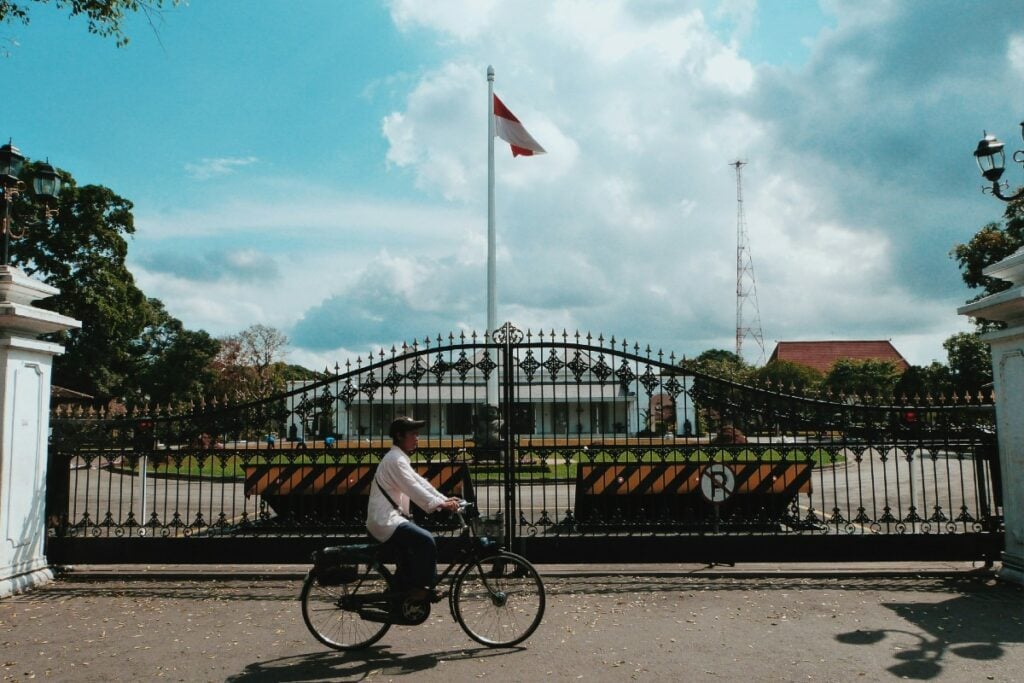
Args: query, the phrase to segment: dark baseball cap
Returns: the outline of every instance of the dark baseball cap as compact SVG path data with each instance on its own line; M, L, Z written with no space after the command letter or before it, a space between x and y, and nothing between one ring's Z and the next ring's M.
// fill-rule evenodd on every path
M392 439L396 438L401 434L411 431L420 429L426 424L426 420L416 420L411 417L403 416L395 419L391 424L389 432Z

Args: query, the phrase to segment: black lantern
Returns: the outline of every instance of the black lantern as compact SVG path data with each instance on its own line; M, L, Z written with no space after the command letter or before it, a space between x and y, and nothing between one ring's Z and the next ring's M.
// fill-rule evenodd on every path
M978 144L974 153L976 160L984 178L990 182L997 183L1003 174L1005 167L1005 161L1004 144L994 136L985 134Z
M992 194L1003 201L1010 202L1024 198L1024 188L1012 195L1004 195L1003 191L1008 185L1000 182L1005 169L1005 159L1004 144L994 136L984 132L983 137L979 142L974 153L978 166L985 180L991 183L991 187L984 187L983 192ZM1024 151L1018 151L1013 154L1013 161L1024 165ZM1024 122L1021 122L1021 133L1024 138Z
M3 237L3 265L10 265L10 240L22 238L30 224L22 223L16 226L12 214L12 204L25 188L25 184L19 178L25 163L25 158L10 140L6 145L0 146L0 185L2 189L2 222L0 226ZM62 185L60 177L52 166L47 162L36 165L33 181L33 189L36 197L43 202L42 217L43 221L48 222L57 214L56 201Z
M33 187L35 195L46 200L55 200L59 195L61 188L61 179L52 166L48 162L37 165L35 172L35 176L33 180Z
M18 149L10 142L0 147L0 181L6 188L17 184L25 159Z

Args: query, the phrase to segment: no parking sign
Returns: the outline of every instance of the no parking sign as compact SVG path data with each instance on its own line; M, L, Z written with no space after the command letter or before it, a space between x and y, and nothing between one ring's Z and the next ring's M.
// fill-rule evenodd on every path
M706 466L700 478L700 489L703 496L709 503L717 504L725 501L731 496L735 489L735 475L731 469L720 462Z

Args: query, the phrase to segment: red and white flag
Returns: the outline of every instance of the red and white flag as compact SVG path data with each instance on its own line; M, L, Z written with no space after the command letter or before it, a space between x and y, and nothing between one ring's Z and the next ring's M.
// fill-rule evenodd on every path
M529 134L518 119L501 101L495 94L493 99L495 126L495 135L510 144L514 158L520 155L529 156L546 153L545 149Z

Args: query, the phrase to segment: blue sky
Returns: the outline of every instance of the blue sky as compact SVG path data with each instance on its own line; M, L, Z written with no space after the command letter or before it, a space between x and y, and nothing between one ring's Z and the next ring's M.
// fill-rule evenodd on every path
M948 251L1002 212L1001 204L983 195L971 153L984 127L1016 149L1017 122L1024 116L1024 6L1005 3L767 0L486 2L195 0L153 19L135 15L126 26L132 42L121 50L50 7L34 8L31 24L0 27L6 51L0 70L9 91L0 131L31 157L48 157L83 183L102 183L135 203L137 231L128 258L139 285L190 327L227 335L257 322L279 327L292 338L290 360L318 367L403 340L483 327L486 254L486 65L496 66L496 91L550 154L516 160L498 145L499 316L523 326L602 332L688 355L735 344L735 186L731 160L744 158L745 207L767 353L775 340L890 338L914 364L944 358L941 340L968 326L954 311L968 296Z

